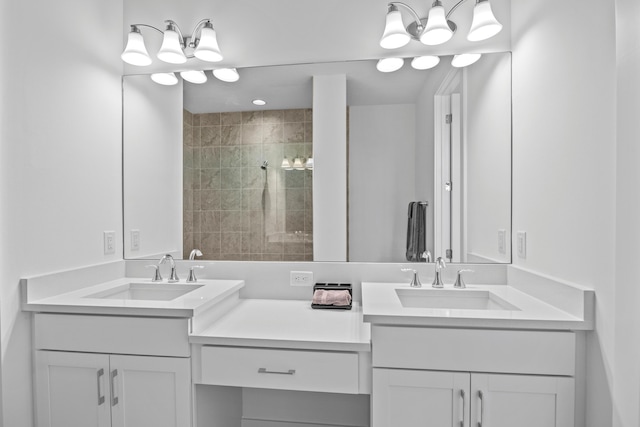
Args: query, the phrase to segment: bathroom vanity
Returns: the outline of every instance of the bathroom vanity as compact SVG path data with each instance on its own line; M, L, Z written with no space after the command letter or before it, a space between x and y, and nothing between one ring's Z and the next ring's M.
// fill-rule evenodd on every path
M355 301L351 310L318 310L310 308L310 300L252 298L243 280L202 280L197 283L153 283L148 279L124 278L82 286L40 286L64 282L53 276L54 280L38 278L23 281L24 310L33 312L35 390L38 426L225 426L340 425L386 427L397 426L500 426L573 427L582 330L592 329L593 292L569 287L558 293L573 301L569 308L557 300L555 305L509 285L470 285L465 289L411 288L406 282L358 283L355 294L360 294L363 302Z

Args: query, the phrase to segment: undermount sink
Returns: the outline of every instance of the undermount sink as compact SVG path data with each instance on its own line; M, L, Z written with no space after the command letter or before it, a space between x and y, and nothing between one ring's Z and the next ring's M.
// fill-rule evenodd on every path
M110 289L86 296L85 298L111 299L132 300L170 301L202 287L203 285L158 283L128 283Z
M441 289L421 288L415 289L395 289L396 293L403 307L408 308L452 309L473 310L500 310L519 311L520 309L489 291L481 290L455 289Z

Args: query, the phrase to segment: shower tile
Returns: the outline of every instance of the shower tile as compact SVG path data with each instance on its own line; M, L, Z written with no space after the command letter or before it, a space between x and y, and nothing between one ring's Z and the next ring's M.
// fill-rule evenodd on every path
M287 210L285 214L285 231L289 233L292 232L297 232L304 231L304 211L291 211Z
M226 113L221 113L221 124L224 125L238 125L242 123L242 113L240 112L230 112Z
M200 243L199 241L200 248L199 248L208 259L216 259L217 256L219 256L221 249L221 233L209 233L205 232L200 234Z
M277 123L270 124L263 124L263 143L282 143L284 140L284 125Z
M242 165L242 146L225 146L221 148L221 167L226 168L236 168Z
M285 188L289 189L290 188L304 188L304 171L292 170L290 171L286 171L285 176Z
M284 123L284 141L287 143L293 143L304 142L305 138L305 130L304 123Z
M204 113L206 114L201 114L200 119L200 126L217 126L221 124L221 120L220 113Z
M242 153L242 158L241 165L244 167L258 167L261 165L263 160L269 160L262 157L262 147L259 145L249 145L241 147ZM269 167L272 167L272 163L269 161Z
M284 114L282 110L271 110L267 111L264 111L263 116L263 123L276 124L280 124L283 122L283 118Z
M266 172L256 166L252 168L243 168L242 173L242 188L245 189L253 188L254 189L260 189L264 188L265 176Z
M305 120L305 110L303 109L292 109L288 110L284 110L284 122L287 123L300 122L304 122Z
M245 111L247 112L242 112L242 124L244 124L261 125L263 121L263 112L261 111Z
M223 125L221 128L221 145L227 146L232 145L239 145L242 143L241 132L241 125Z
M199 186L193 188L212 189L217 189L221 188L221 172L219 168L213 169L200 169L200 176L201 186Z
M282 254L284 251L284 246L283 242L274 242L268 241L270 242L265 242L264 248L264 252L267 254Z
M192 208L194 211L199 210L201 210L201 194L202 190L193 190L192 203Z
M263 254L249 254L249 260L252 261L263 261Z
M221 147L204 147L199 150L201 155L200 158L200 167L204 169L208 169L219 168L221 165Z
M217 233L221 231L221 211L201 211L201 216L200 214L201 222L200 231L204 233Z
M193 124L193 114L187 110L185 109L183 109L183 123L190 126Z
M190 211L194 210L194 190L190 189L184 189L183 192L183 205L184 211Z
M194 114L193 117L193 121L192 125L195 126L193 127L200 126L200 118L201 114Z
M207 126L201 128L200 146L221 146L221 126Z
M288 211L301 211L305 209L305 189L293 189L287 189L285 195L285 209Z
M183 146L188 147L193 146L193 129L191 126L187 126L183 128Z
M242 170L238 168L221 168L221 189L240 189L242 185Z
M311 211L313 206L313 196L312 189L310 188L305 188L304 191L304 202L303 209L306 211Z
M264 254L263 257L263 261L283 261L283 254L281 253L275 253L273 254Z
M221 206L221 197L220 190L215 189L213 190L210 189L206 190L200 190L200 209L205 210L220 210Z
M235 190L221 190L220 193L221 196L220 201L222 210L241 210L242 206L242 195L241 191Z
M195 147L192 149L193 163L193 167L194 169L198 169L202 167L201 165L202 159L201 161L202 155L202 149L199 147Z
M199 211L193 211L192 214L192 231L195 233L199 233L202 231L201 228L201 212Z
M237 210L229 211L221 211L220 222L221 232L242 232L242 222L241 211Z
M199 127L193 127L192 130L192 137L190 143L191 146L196 147L201 145L200 141L201 137L201 128Z
M304 141L307 142L313 142L313 124L310 122L305 122L304 125Z
M262 144L262 126L258 125L246 125L242 124L242 144Z
M184 147L183 150L183 167L186 168L193 168L193 149L189 147Z
M242 233L238 232L226 232L221 232L221 237L220 250L221 254L240 254L242 247Z
M305 257L304 255L292 254L283 254L283 261L305 261Z
M305 109L305 122L313 122L313 110L311 109Z
M183 232L186 233L194 233L194 228L193 213L194 212L191 211L183 213Z

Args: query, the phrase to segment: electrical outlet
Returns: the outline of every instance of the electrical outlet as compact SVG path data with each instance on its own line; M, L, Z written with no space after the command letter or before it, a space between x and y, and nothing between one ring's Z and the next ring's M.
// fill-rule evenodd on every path
M290 271L290 286L313 286L313 272L305 271Z
M501 255L506 253L506 230L504 229L499 229L498 232L498 251Z
M134 229L132 229L130 233L130 240L131 250L134 251L138 251L140 248L140 230Z
M518 231L517 234L517 253L518 257L522 259L526 259L526 232L522 231Z
M115 231L104 231L103 238L104 250L104 254L106 255L115 253Z

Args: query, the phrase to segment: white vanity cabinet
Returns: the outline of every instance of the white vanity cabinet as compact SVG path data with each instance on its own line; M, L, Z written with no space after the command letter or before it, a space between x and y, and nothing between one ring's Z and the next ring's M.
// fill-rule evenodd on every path
M414 426L497 427L517 426L522 427L574 427L574 399L575 337L572 332L462 329L382 326L374 326L372 331L373 359L372 427Z
M188 340L188 319L111 316L96 316L38 313L34 317L35 349L35 383L37 427L134 427L143 426L166 427L191 427L191 361Z

